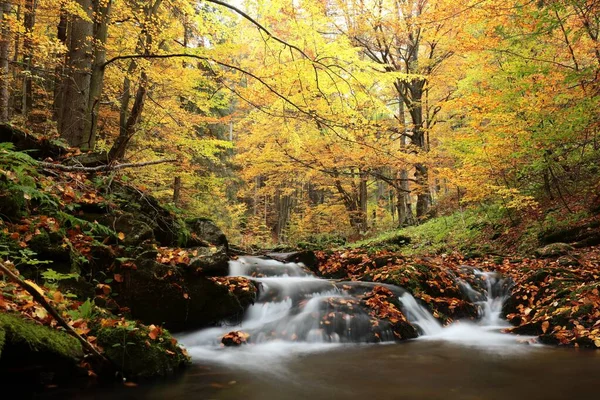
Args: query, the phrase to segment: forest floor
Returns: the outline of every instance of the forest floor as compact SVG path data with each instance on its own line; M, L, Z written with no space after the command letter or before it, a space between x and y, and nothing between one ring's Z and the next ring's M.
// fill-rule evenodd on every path
M561 213L560 208L548 207L543 211L531 212L511 221L506 215L482 212L482 208L455 213L449 216L436 218L416 227L406 228L332 250L317 252L319 265L315 272L324 277L355 280L368 280L402 286L411 291L415 297L427 305L435 317L445 324L464 318L478 318L471 308L472 303L457 284L457 277L473 283L472 268L482 271L497 272L513 279L510 294L503 308L503 315L514 327L507 330L516 333L538 336L540 342L568 346L600 348L600 216L594 208L591 212L582 208L573 213Z

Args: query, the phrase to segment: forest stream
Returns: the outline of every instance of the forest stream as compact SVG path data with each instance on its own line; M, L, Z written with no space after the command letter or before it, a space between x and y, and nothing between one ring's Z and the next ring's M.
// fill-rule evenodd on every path
M210 328L179 336L195 363L184 373L174 378L133 387L118 385L96 389L94 394L77 394L68 390L46 393L48 397L62 398L72 393L76 398L227 399L362 399L371 397L377 399L529 399L595 398L598 386L596 379L589 371L597 368L600 355L595 351L555 348L536 344L532 337L514 335L500 332L509 324L500 318L502 304L508 293L510 282L495 273L474 271L487 283L483 291L477 291L464 281L458 283L467 295L479 306L480 317L477 322L456 321L445 328L408 292L398 287L383 285L397 296L408 321L418 329L419 338L404 343L394 344L394 335L383 320L375 324L358 304L357 298L376 287L372 282L344 282L317 278L300 265L252 257L242 257L230 263L230 275L252 277L261 287L259 299L247 310L241 325ZM249 335L249 343L236 347L222 347L221 338L234 330ZM376 337L381 343L366 344Z

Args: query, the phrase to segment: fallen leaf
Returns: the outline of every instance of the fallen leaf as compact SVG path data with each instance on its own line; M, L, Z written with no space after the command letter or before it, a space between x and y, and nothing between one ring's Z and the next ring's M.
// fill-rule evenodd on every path
M34 307L35 312L34 313L36 317L42 320L43 320L48 317L48 312L45 308L36 306L37 307Z
M60 291L55 291L53 295L53 298L55 302L59 303L64 301L64 297Z
M541 326L543 334L544 332L545 334L548 329L550 324L549 325L549 321L544 321Z
M27 283L36 290L39 294L43 296L44 295L44 291L34 282L30 280L26 280L25 282Z

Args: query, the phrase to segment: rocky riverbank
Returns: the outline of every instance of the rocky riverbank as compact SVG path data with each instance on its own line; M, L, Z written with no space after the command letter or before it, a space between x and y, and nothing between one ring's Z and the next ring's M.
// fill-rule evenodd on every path
M78 341L67 335L54 318L21 285L4 277L0 282L0 375L7 381L18 379L37 385L53 385L76 376L108 378L118 375L127 379L146 378L168 375L190 362L189 358L170 333L210 326L225 320L237 321L255 298L257 288L248 280L227 278L229 256L227 238L211 221L203 218L185 219L146 193L110 174L100 174L75 163L76 157L66 149L25 137L19 131L9 138L4 131L0 145L0 255L2 266L18 276L41 294L64 321L108 360L108 368L90 360ZM16 150L25 141L30 151L25 153ZM62 161L59 166L47 157Z

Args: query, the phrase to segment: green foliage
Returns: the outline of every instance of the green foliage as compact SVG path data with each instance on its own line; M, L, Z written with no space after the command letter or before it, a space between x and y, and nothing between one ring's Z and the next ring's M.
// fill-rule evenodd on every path
M117 233L113 230L105 225L100 224L96 222L90 222L80 218L74 216L68 213L59 210L56 214L59 219L63 224L66 223L70 226L73 227L79 226L82 230L89 232L87 233L96 234L102 236L106 236L117 237Z
M72 310L68 311L69 315L70 315L71 319L76 320L81 318L82 319L88 320L93 318L95 314L94 303L89 299L88 299L80 305L77 310Z
M66 274L57 272L52 269L49 269L45 271L40 275L47 281L51 281L49 282L54 283L61 281L69 279L76 279L80 276L79 275L75 273L70 273Z

